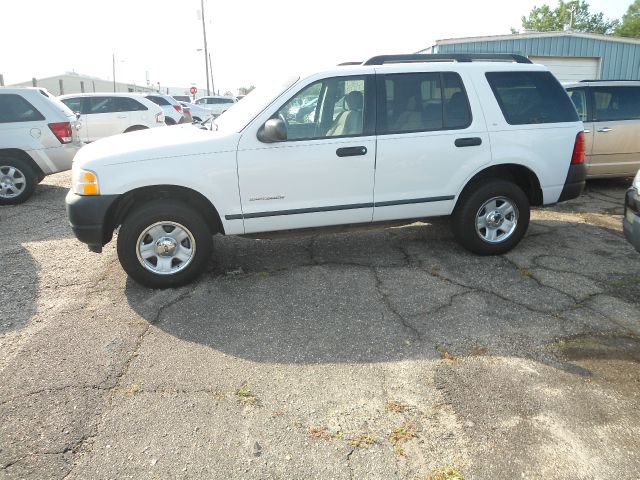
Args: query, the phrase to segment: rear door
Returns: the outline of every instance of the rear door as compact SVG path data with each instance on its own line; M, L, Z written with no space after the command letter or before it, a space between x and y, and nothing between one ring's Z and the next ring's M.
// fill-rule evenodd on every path
M87 114L89 122L88 129L88 137L89 141L94 141L98 139L124 132L129 124L129 117L128 112L121 112L117 102L118 98L109 96L92 96L86 97L87 105Z
M626 175L633 176L640 167L640 87L628 86L595 86L590 88L592 96L593 114L593 147L588 163L588 175L592 176L609 175L621 176Z
M490 162L491 156L489 140L484 121L477 99L467 93L468 85L462 73L445 70L405 72L407 68L405 64L395 73L385 68L385 74L377 74L378 107L377 124L378 141L375 178L374 221L432 216L449 214L453 208L455 196L466 179L481 166Z

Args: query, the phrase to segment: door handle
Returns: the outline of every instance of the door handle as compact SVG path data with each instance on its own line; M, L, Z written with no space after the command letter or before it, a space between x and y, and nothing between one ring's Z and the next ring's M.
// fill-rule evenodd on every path
M603 132L605 133L611 131L612 129L608 127L601 127L603 128L599 128L598 127L597 132Z
M367 152L367 148L363 146L358 146L354 147L347 147L339 148L335 151L338 157L356 156L365 155Z
M456 147L461 147L478 146L482 144L482 139L479 137L472 137L468 138L460 138L456 139L454 143Z
M591 133L591 130L589 129L584 129L584 133L586 134Z

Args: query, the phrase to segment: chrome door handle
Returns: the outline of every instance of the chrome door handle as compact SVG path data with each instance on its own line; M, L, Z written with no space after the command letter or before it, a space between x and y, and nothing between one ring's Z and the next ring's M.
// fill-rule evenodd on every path
M598 127L597 132L603 132L605 133L611 131L612 129L608 127L602 127L604 128L599 128Z
M589 129L584 129L584 133L587 134L587 133L591 133L591 130Z
M121 116L116 117L119 119L124 119L128 117L125 115Z

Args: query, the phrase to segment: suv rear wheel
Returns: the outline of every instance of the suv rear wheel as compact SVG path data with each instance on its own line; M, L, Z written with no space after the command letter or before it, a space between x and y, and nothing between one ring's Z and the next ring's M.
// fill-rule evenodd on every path
M487 179L480 182L462 195L452 217L452 230L458 242L467 249L477 254L484 255L501 254L507 252L517 245L524 235L528 227L530 216L530 205L527 197L520 187L509 181L498 179Z
M206 223L200 215L183 203L169 200L162 200L144 205L130 213L123 221L118 237L117 246L118 256L123 269L137 282L148 287L155 288L175 287L186 284L198 276L205 269L212 250L212 236Z
M0 205L19 204L27 200L32 194L38 182L38 179L32 168L23 159L0 156Z

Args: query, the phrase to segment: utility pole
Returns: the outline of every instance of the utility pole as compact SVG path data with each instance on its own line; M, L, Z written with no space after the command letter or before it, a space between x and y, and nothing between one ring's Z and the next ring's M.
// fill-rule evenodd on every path
M213 95L216 95L215 90L213 77L212 64L210 53L209 53L208 57L209 61L209 68L211 76L211 88L213 92Z
M112 53L112 64L113 82L113 88L114 94L116 91L116 87L115 68L115 55L116 54Z
M204 0L201 0L201 7L203 34L204 45L205 63L205 69L207 88L207 96L211 95L210 94L209 71L209 62L206 31L205 22Z

